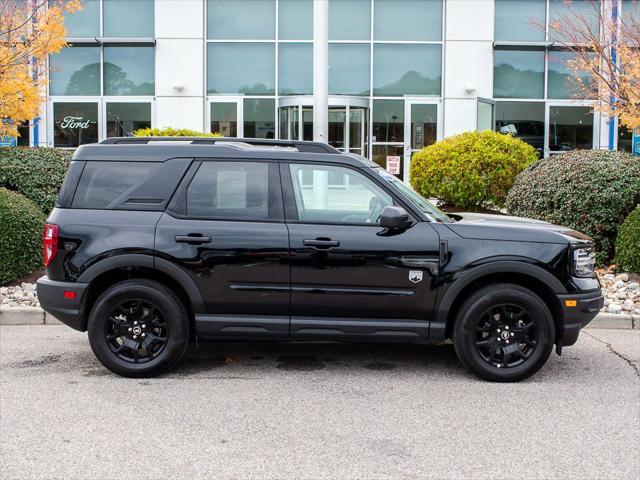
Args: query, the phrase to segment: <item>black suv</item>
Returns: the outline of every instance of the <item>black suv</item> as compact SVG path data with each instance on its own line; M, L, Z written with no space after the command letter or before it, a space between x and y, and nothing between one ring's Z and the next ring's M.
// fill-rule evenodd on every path
M88 332L90 344L98 359L111 371L130 377L155 375L177 363L192 339L269 339L391 342L433 342L451 338L461 362L481 378L496 381L518 381L539 370L551 353L576 342L580 330L596 315L604 302L594 268L594 252L589 238L567 228L514 217L465 214L447 215L377 165L360 156L343 153L321 143L268 140L156 139L114 139L77 149L43 236L46 276L39 280L37 290L42 308L74 329Z

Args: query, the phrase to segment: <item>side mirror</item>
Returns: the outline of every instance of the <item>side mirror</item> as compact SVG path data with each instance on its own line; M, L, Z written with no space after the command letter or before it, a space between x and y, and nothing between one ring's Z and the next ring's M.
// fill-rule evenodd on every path
M389 230L395 230L405 228L409 225L410 222L408 213L402 207L394 206L385 206L381 212L380 221L380 226Z

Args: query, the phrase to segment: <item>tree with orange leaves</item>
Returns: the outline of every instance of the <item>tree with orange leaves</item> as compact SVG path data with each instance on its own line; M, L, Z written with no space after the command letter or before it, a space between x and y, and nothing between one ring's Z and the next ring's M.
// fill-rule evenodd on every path
M46 60L49 54L59 52L65 45L65 39L67 32L64 25L64 13L78 11L81 7L81 0L55 0L51 2L44 0L0 0L0 138L7 136L16 137L19 124L37 117L41 101L41 89L47 82L46 67Z
M573 59L566 63L578 98L595 99L594 108L610 117L618 117L620 124L631 130L640 129L640 0L626 0L622 2L622 12L618 11L618 2L601 2L593 0L582 0L589 3L592 7L578 11L574 0L563 0L566 4L566 13L549 24L549 37L554 43L554 47L559 47L573 53Z

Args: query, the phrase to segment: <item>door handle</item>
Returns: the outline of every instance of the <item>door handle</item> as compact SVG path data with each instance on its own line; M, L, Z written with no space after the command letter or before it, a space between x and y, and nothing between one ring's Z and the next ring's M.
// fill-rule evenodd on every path
M307 239L303 240L303 245L312 247L318 250L328 250L334 247L340 247L340 242L336 240L327 239L321 238L316 239Z
M204 236L200 234L190 234L188 235L175 235L175 241L179 243L198 244L211 243L211 236Z

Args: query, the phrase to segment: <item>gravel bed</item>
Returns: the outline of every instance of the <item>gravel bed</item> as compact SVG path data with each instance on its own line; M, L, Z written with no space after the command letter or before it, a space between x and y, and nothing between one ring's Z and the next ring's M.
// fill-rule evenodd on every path
M640 284L637 277L626 273L615 274L611 270L603 269L597 271L603 287L605 298L605 303L602 311L607 313L640 315ZM35 307L40 306L37 299L36 284L23 282L19 285L4 287L0 287L0 307Z

